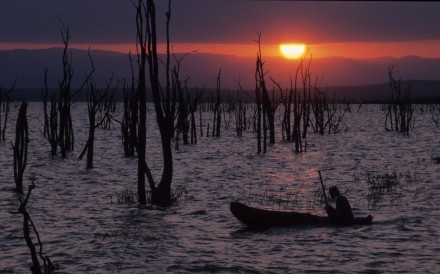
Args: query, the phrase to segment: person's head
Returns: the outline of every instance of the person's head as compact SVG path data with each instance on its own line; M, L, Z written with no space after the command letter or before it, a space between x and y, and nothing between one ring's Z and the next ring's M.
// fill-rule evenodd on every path
M337 187L336 186L332 186L329 190L329 193L332 199L336 199L340 194L340 193Z

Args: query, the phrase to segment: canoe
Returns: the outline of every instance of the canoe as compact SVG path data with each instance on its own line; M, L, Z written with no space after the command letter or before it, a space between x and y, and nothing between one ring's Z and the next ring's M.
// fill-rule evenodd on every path
M230 202L230 211L239 221L251 228L285 227L286 226L313 225L336 225L326 216L319 216L308 213L302 213L291 211L279 211L257 208L248 206L240 202ZM371 225L373 217L370 215L366 217L356 217L352 225Z

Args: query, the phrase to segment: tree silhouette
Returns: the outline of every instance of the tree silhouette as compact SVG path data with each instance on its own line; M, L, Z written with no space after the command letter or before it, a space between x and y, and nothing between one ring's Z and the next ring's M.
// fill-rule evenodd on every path
M219 137L220 137L221 119L221 107L220 109L221 103L221 69L220 69L217 76L216 81L216 87L215 100L213 122L212 136Z
M389 80L391 93L391 97L389 103L385 106L386 116L385 125L385 129L388 131L394 130L400 132L404 135L409 135L409 131L413 128L414 124L414 108L412 102L412 82L408 80L406 89L402 88L402 83L401 79L396 80L393 75L393 73L395 66L391 66L389 69Z
M72 92L72 87L71 85L74 72L72 65L72 53L69 54L69 46L70 34L69 27L65 25L60 19L60 23L62 27L60 31L64 47L62 57L62 79L58 81L59 94L50 94L51 103L49 115L48 112L47 106L48 98L48 90L47 77L48 69L45 69L45 88L42 92L43 97L44 121L44 127L43 134L49 142L51 146L51 152L52 156L55 156L57 152L57 146L59 146L62 158L67 158L67 152L73 151L74 147L74 134L71 113L71 108L73 100L90 80L94 71L93 63L90 54L90 49L87 51L92 64L92 69L86 76L84 80L78 89Z
M23 175L26 168L27 163L28 137L27 107L27 102L23 101L20 107L18 116L16 124L16 131L15 144L13 145L14 163L14 176L16 187L16 191L23 194Z
M4 91L0 86L0 142L5 140L5 133L7 125L8 116L10 109L10 93L14 90L16 81L13 85L8 92Z
M99 127L106 121L110 115L110 109L105 110L101 117L97 117L99 113L98 112L100 108L104 108L108 97L110 97L110 90L113 78L109 82L104 92L100 92L96 87L92 80L90 81L90 85L87 98L89 122L89 132L87 142L82 152L79 157L81 160L87 151L87 169L93 168L94 143L95 129Z
M145 181L145 173L147 177L151 192L151 203L168 206L171 202L171 186L173 175L172 139L174 130L174 118L176 111L176 88L179 80L176 75L170 73L170 55L169 32L169 24L171 16L171 1L168 2L168 10L166 13L166 28L167 50L165 68L166 84L164 90L160 84L159 63L157 48L157 39L156 12L154 0L139 0L136 6L136 19L137 41L139 74L136 92L139 106L139 121L137 135L137 142L136 149L138 157L138 186L139 204L146 204ZM163 162L163 166L162 175L160 181L156 183L146 162L145 154L146 152L146 82L147 64L157 124L159 129L161 139Z
M257 113L257 145L258 153L261 152L261 130L263 130L263 152L266 153L267 139L267 129L269 129L269 143L274 145L275 141L275 123L274 118L276 110L277 103L269 98L268 92L265 79L266 73L264 70L264 63L262 59L261 44L260 39L262 34L258 34L258 39L254 41L256 41L258 45L257 59L256 64L255 78L256 84L255 91L256 95Z

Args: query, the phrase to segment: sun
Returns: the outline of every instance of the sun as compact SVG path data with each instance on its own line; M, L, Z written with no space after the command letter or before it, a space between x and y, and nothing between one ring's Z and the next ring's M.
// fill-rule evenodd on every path
M306 47L304 44L280 44L279 47L279 49L283 56L287 59L297 59L301 57L304 54Z

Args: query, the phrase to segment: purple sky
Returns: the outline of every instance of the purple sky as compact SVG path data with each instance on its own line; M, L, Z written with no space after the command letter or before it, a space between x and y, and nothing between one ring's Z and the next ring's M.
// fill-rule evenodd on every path
M251 43L255 36L256 31L261 32L263 40L276 42L287 39L300 40L306 43L337 42L350 41L360 42L381 41L399 41L440 39L440 2L356 2L276 1L192 0L173 0L172 5L172 42L205 43ZM52 0L2 0L0 12L0 42L24 42L37 43L60 42L58 16L71 28L72 43L132 43L134 39L134 9L130 0L76 0L72 1ZM169 1L161 0L158 4L158 20L164 22L164 4Z
M369 59L379 57L401 57L413 55L428 58L440 58L440 2L358 1L312 1L226 0L172 0L171 43L175 43L173 52L187 53L196 50L200 53L211 53L226 54L205 61L192 57L185 61L185 68L196 86L211 86L220 66L227 86L235 87L238 78L252 87L253 67L257 47L254 40L260 32L264 57L275 57L267 60L267 69L274 73L278 79L284 78L287 83L295 64L281 59L278 47L279 43L294 42L307 44L314 58L339 56L345 58ZM61 44L59 17L70 27L71 48L87 49L90 44L92 49L110 49L125 53L135 50L135 9L131 0L1 0L0 11L0 49L53 47ZM326 83L335 85L359 83L366 84L353 79L366 79L373 83L386 81L388 61L379 69L370 69L376 76L364 76L370 71L356 70L343 64L326 66L317 62L314 70L319 76L325 75ZM156 1L159 32L163 39L165 31L165 10L168 0ZM410 71L407 77L421 79L430 72L437 71L428 66L423 69L416 67L401 67ZM242 59L230 59L229 56L248 57L246 65ZM11 64L3 64L1 59L0 64L7 72ZM10 79L22 78L17 71ZM352 72L358 75L346 75Z

